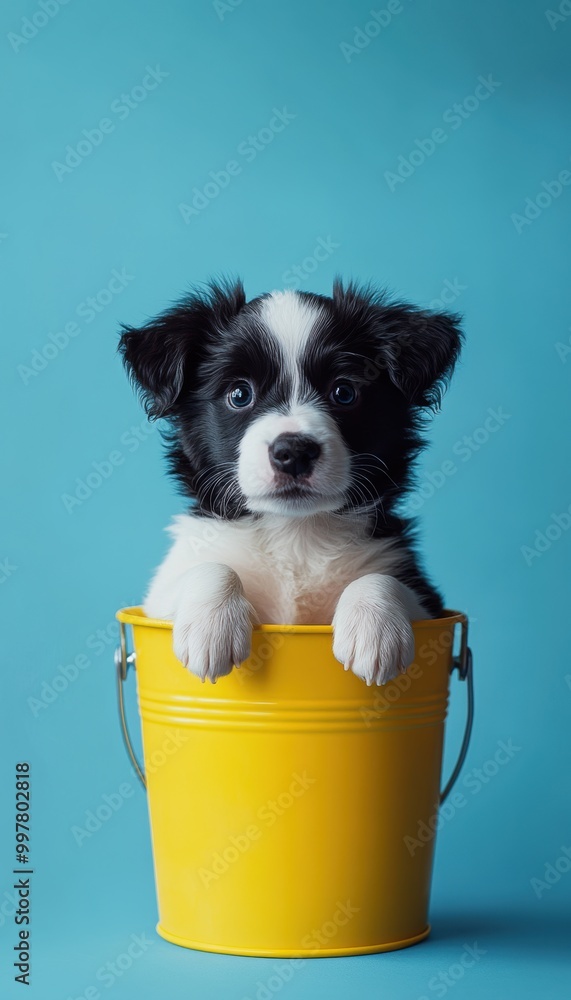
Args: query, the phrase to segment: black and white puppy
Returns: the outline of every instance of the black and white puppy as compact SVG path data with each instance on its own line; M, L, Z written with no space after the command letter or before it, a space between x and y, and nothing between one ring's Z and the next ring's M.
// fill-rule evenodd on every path
M421 447L422 413L436 407L459 354L461 339L458 316L428 312L387 300L384 294L337 281L331 297L303 292L272 292L247 302L241 283L218 283L190 296L140 329L125 327L119 346L129 373L140 390L149 418L167 418L170 468L194 506L176 518L170 530L174 543L151 583L144 607L149 616L173 621L175 655L194 673L213 682L249 657L253 623L333 623L335 658L368 683L384 684L408 666L415 655L411 621L440 615L443 599L422 571L413 547L412 523L398 516L398 505L411 484L411 466Z

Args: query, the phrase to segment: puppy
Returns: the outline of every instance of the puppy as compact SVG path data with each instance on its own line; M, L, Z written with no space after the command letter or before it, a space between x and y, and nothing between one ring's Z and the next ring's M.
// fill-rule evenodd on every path
M173 621L174 653L198 677L214 682L248 658L254 623L334 623L334 656L368 684L384 684L410 665L415 654L411 621L440 615L443 599L424 574L414 550L412 521L398 517L398 507L411 483L411 467L422 445L422 415L437 406L458 357L462 336L457 315L424 311L388 300L383 292L335 281L332 297L296 291L272 292L247 302L241 282L212 283L205 292L195 292L139 330L124 326L119 349L151 419L166 418L170 468L192 505L187 513L176 516L170 529L173 545L153 578L143 607L149 616Z

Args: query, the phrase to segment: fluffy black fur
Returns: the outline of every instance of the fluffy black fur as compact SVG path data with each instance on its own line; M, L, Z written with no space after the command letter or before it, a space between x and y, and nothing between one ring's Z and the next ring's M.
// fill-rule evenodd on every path
M364 502L374 510L370 532L375 536L395 537L405 542L409 555L399 578L418 593L432 615L442 611L442 600L420 569L413 545L413 522L397 516L397 507L412 484L412 464L424 442L421 435L424 413L438 406L459 354L462 338L458 315L428 312L388 299L385 293L336 280L331 297L304 292L296 293L319 309L321 321L306 346L302 362L306 393L332 412L352 457L355 482L342 509L349 513ZM232 464L247 424L267 410L285 409L292 389L279 346L261 325L259 310L264 295L247 303L242 283L219 282L193 293L140 329L124 327L119 347L126 367L137 387L150 419L166 418L170 469L188 497L195 501L197 513L235 518L249 514L245 500L238 497L221 509L222 485L233 480ZM228 410L227 391L240 379L249 379L256 387L256 406L244 412ZM340 377L350 380L360 390L356 405L338 408L327 399L332 383ZM219 469L221 474L214 489L212 473Z

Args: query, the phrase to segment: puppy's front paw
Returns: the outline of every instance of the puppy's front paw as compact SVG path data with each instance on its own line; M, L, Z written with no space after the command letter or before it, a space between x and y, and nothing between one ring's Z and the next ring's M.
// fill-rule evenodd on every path
M194 600L184 605L174 617L173 634L173 646L175 654L184 666L203 680L207 679L215 683L218 678L231 672L233 666L238 666L250 656L252 625L255 618L254 610L244 595L240 585L224 596L205 596L203 600Z
M367 685L387 683L408 667L414 658L414 638L411 624L400 601L387 599L389 595L383 591L383 585L370 576L359 579L348 586L339 600L333 621L334 633L333 653L344 666L366 681Z

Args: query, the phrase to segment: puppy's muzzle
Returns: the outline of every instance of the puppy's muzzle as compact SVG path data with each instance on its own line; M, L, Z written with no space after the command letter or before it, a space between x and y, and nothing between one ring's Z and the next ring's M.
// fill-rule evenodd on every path
M284 433L279 435L269 447L269 460L274 471L297 478L299 476L310 476L315 464L321 453L321 448L317 441L310 437L304 435L292 433Z

